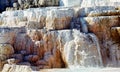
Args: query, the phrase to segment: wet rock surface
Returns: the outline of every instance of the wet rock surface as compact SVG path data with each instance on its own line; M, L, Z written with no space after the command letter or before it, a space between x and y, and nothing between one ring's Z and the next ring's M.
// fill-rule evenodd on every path
M100 16L98 17L88 17L84 18L87 22L88 28L90 32L94 32L97 36L99 38L99 42L101 46L101 52L103 57L105 57L102 59L106 59L105 58L111 59L111 60L114 66L114 64L116 65L117 63L119 67L118 61L119 63L119 56L118 58L119 52L119 35L117 31L117 28L115 30L114 27L120 27L119 26L119 16ZM113 54L116 50L117 52L117 53L113 55ZM106 62L107 61L103 60L104 62L105 64ZM104 52L108 51L107 52L107 53Z

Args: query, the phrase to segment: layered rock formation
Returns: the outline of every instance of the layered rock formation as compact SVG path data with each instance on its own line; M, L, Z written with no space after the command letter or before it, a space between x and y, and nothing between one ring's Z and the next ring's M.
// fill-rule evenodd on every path
M9 49L10 53L8 52L6 52L6 54L11 55L3 60L1 59L2 63L4 61L8 61L5 63L12 64L25 65L36 66L39 68L58 68L71 67L71 66L76 64L82 66L100 66L102 65L101 54L100 56L99 51L97 48L97 44L95 43L93 38L91 38L92 36L92 34L83 34L78 31L80 30L64 30L58 31L48 31L44 29L35 29L25 30L28 32L22 31L15 31L15 29L13 29L15 36L16 37L12 36L14 39L12 43L11 42L11 46L13 46L12 50L14 48L13 52L12 53L10 46ZM6 49L2 47L1 49L1 55L4 54L5 50L3 50ZM5 41L6 41L6 38L2 39ZM11 41L10 39L8 42ZM3 43L6 44L6 43L7 42ZM94 52L91 51L94 50ZM0 57L3 58L5 57ZM96 62L93 61L95 60ZM75 46L75 50L74 48ZM14 55L13 53L14 51ZM85 46L86 45L88 46Z
M82 66L102 66L102 61L100 52L99 44L94 40L98 38L92 34L86 34L79 32L82 31L84 31L84 27L81 31L80 29L80 20L78 20L79 13L73 8L68 8L60 7L62 8L58 8L34 9L30 9L22 11L7 11L2 13L1 16L1 28L1 33L5 35L4 37L3 35L3 41L0 42L3 44L10 44L14 49L14 54L13 54L8 58L5 60L7 61L6 63L12 64L25 65L36 66L39 68L59 68L70 67L75 65ZM29 14L30 12L30 16L26 15L26 13ZM78 30L74 29L72 28L78 28ZM94 52L91 51L94 50Z

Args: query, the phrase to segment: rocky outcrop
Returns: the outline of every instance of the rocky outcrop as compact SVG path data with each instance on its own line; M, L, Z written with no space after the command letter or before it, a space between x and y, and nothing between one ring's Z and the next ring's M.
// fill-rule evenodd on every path
M96 65L100 66L102 64L101 61L99 53L97 47L97 45L91 37L91 35L89 38L89 35L80 33L79 30L72 30L54 31L48 31L44 29L39 30L33 29L31 30L27 30L27 33L15 33L18 35L15 35L15 40L13 44L14 49L15 53L10 57L15 59L14 61L18 60L16 61L18 62L9 62L11 63L20 64L24 65L22 64L27 61L29 64L30 62L30 66L38 66L40 68L58 68L70 66L75 64L75 59L77 64L78 63L80 65L89 66L93 65L97 66ZM91 50L95 49L95 56L89 58L89 55L94 55ZM89 59L91 59L91 58L96 60L96 62L93 61L95 60L91 60L91 64L89 64ZM80 58L83 56L84 58L84 53L88 59ZM85 48L85 47L89 49L88 50L84 50L80 48ZM74 50L73 46L76 47L76 50ZM72 58L72 60L69 60L69 58ZM88 52L90 54L87 56ZM83 55L79 54L82 53L83 53ZM8 61L12 61L14 60L10 60ZM86 45L87 43L87 46L83 46ZM72 56L72 57L70 56L71 54ZM75 41L78 40L77 42ZM90 43L88 42L91 41ZM89 50L90 52L87 51ZM74 55L75 54L77 55Z
M101 46L101 51L103 58L104 63L106 63L106 61L107 59L111 61L112 61L114 67L114 64L118 66L119 66L119 56L118 58L119 52L119 41L118 37L119 37L118 35L120 34L115 33L115 30L111 27L118 27L119 25L119 16L100 16L98 17L87 17L82 20L85 20L88 26L89 31L92 32L97 35L98 39L99 37L99 42ZM117 53L114 54L115 50ZM107 15L107 13L105 14Z
M17 31L20 29L9 29L9 32L12 32L12 34L15 34L14 37L15 38L13 42L14 43L5 42L8 40L4 39L4 44L1 44L1 64L2 64L1 67L6 63L10 64L27 65L32 66L36 66L41 69L42 68L55 68L70 67L70 66L75 64L75 59L77 64L84 65L88 66L94 64L93 66L96 65L100 65L101 63L99 57L99 55L96 44L90 40L92 39L91 38L87 38L88 36L79 32L79 30L72 30L54 31L48 31L44 29L38 30L35 29L27 30L27 32L23 31ZM87 50L80 49L82 48L80 45L83 45L87 43L89 45L85 48L88 48L90 44L90 46L92 47L88 49L95 48L95 56L91 57L91 58L96 60L96 62L93 61L95 60L90 60L93 62L90 64L88 63L90 58L84 60L84 58L80 58L88 53ZM73 43L76 48L76 50L74 50L73 46L70 44ZM93 55L93 54L90 49L89 55L90 54ZM5 31L8 29L3 29L0 31L5 30ZM7 35L7 32L3 33L6 35ZM78 40L77 45L76 42L77 38ZM79 54L83 52L83 55ZM69 60L69 58L72 58L72 60ZM90 41L92 42L90 43L88 42ZM79 58L81 59L79 62ZM82 39L83 42L81 42ZM70 56L71 54L72 56L72 57ZM86 41L83 40L85 39ZM69 51L68 53L66 52ZM85 56L88 57L90 56ZM80 44L79 43L80 41ZM8 43L10 44L7 44ZM77 55L74 55L75 54Z
M1 70L3 66L6 62L5 60L6 60L11 57L12 54L14 54L14 50L12 46L9 44L0 44L0 70Z
M1 55L0 60L4 60L10 57L10 54L11 56L14 52L14 51L13 47L9 44L1 44L0 47L0 53Z
M57 30L65 29L69 29L70 27L70 23L72 19L72 18L74 15L74 10L69 8L50 8L42 9L38 8L37 12L35 9L22 11L14 11L16 12L12 11L13 12L9 11L3 12L1 16L2 16L1 21L1 23L0 21L2 27L8 27L6 26L13 27L26 27L30 29L41 29L45 28L49 30L59 29ZM26 15L26 14L30 14L31 15ZM11 24L13 25L8 25Z
M46 28L48 30L54 30L69 29L74 27L79 29L80 28L79 24L80 26L80 21L79 16L83 16L84 17L88 16L92 16L92 12L95 10L97 10L101 12L107 10L109 10L111 12L113 9L113 12L114 12L116 8L115 7L111 7L105 6L104 7L84 8L76 7L72 8L66 7L58 7L54 8L54 7L49 8L45 8L29 9L25 10L13 11L7 11L2 13L1 15L0 22L2 27L26 27L30 29L39 29ZM114 13L119 14L119 10L116 12ZM114 14L112 13L110 13L110 14ZM99 14L101 14L100 12Z
M51 10L47 12L46 24L46 28L51 29L60 29L58 30L62 29L65 29L70 28L70 23L72 18L74 14L74 13L73 9L69 9L67 8L65 9L61 10L63 9Z

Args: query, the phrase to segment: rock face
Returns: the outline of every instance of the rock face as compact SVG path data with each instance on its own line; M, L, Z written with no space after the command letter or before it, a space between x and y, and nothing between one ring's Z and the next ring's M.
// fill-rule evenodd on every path
M70 22L74 14L74 13L73 9L69 9L67 8L63 10L62 9L52 10L48 11L47 13L46 24L46 28L51 29L60 29L58 30L62 29L65 29L70 28Z
M83 35L79 34L81 35L78 34L76 33L73 35L77 34L77 36L75 36L75 39L70 41L71 42L66 43L63 51L65 55L65 56L63 55L66 59L69 67L76 65L81 66L85 66L87 67L92 66L94 67L98 66L102 66L102 63L101 56L99 52L99 47L96 40L97 40L94 34L90 34L86 35L88 34L81 34ZM81 37L83 38L80 38Z
M110 60L111 61L112 61L114 67L115 65L119 66L119 55L118 57L119 53L119 41L118 36L115 35L118 34L119 36L119 33L115 33L115 29L111 27L115 27L119 26L119 16L101 16L99 17L85 17L84 20L86 20L88 24L87 23L89 31L94 32L97 36L99 38L99 42L101 46L101 51L103 58L104 56L103 60L105 64L107 62L106 59ZM115 52L117 53L114 53Z
M100 54L99 53L97 48L97 44L94 41L89 35L80 33L79 30L72 30L54 31L47 31L44 29L39 30L34 29L30 30L26 30L28 31L25 33L15 33L18 35L15 35L15 40L13 44L14 49L15 53L10 57L20 61L16 64L19 64L26 61L30 63L30 65L37 66L41 68L60 68L69 66L76 64L76 63L80 65L89 66L95 65L99 66L102 65L101 58ZM92 47L95 51L95 53L92 53ZM91 59L91 64L89 64L89 59ZM94 58L97 61L95 62L94 63ZM91 56L91 55L96 55L92 57ZM88 50L87 50L84 48L88 48ZM11 52L13 51L9 50L7 50ZM72 60L68 59L71 58L72 58ZM83 46L86 45L87 43L87 46ZM10 54L9 52L5 52L8 53ZM3 51L4 53L5 51L5 50ZM87 51L91 50L90 51L90 52ZM74 48L75 46L75 50ZM84 49L82 49L83 47ZM82 54L83 52L83 56ZM13 63L12 61L11 63ZM79 41L76 41L77 40ZM89 42L90 41L92 42ZM88 54L90 55L87 55Z
M10 57L10 55L12 55L14 53L13 47L10 45L9 44L2 44L0 45L0 49L1 51L0 51L1 57L0 58L1 58L1 60L5 60L4 57L5 56L5 58L7 58ZM2 56L3 56L3 57ZM2 58L3 58L3 59Z
M10 58L13 53L14 55L14 50L12 46L9 44L0 44L0 71L1 69L6 62L4 61L9 58Z
M4 17L1 18L2 22L1 20L1 25L4 27L24 27L24 26L30 29L41 29L45 27L46 28L49 30L53 30L55 29L59 30L64 29L69 29L70 27L70 23L72 19L72 18L74 15L74 10L70 8L47 8L43 9L39 8L36 10L37 9L28 10L30 9L23 11L14 11L16 12L12 11L13 12L9 11L3 12L3 15L0 15ZM26 15L26 14L30 14L31 15ZM8 25L11 24L13 25Z

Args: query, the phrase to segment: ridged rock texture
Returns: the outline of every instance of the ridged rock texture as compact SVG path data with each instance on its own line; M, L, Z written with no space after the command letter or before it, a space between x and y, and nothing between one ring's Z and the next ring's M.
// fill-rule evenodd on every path
M0 69L4 71L1 72L13 72L15 67L17 71L20 65L20 70L17 72L21 72L22 67L26 72L26 68L28 71L37 70L43 69L58 68L64 68L85 67L120 67L120 39L119 41L120 35L120 16L119 1L115 0L116 1L108 0L107 0L103 2L103 0L76 0L76 3L71 0L60 0L60 4L62 4L68 7L52 7L34 8L24 9L26 10L5 11L0 14ZM19 0L18 4L22 3L22 0ZM40 2L44 1L48 1L49 0L39 0ZM34 1L38 1L36 0L31 0ZM49 1L54 1L55 0L51 0ZM77 1L79 1L78 3L77 5ZM35 5L39 5L37 4L35 3ZM24 5L24 0L23 3ZM19 5L20 6L23 4Z

